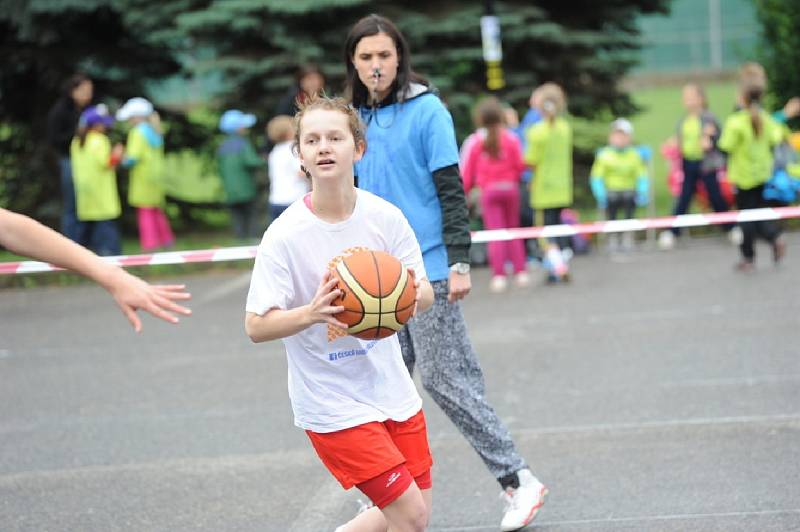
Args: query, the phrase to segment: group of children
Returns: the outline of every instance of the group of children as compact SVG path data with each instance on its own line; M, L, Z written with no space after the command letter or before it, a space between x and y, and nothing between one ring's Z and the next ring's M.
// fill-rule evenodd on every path
M670 188L676 197L673 214L687 214L692 198L698 193L717 212L727 211L734 201L739 210L792 202L800 190L800 169L790 144L786 120L800 114L800 100L794 98L779 112L769 116L761 107L766 89L766 74L761 66L750 62L741 68L736 112L727 119L724 128L709 109L705 93L700 85L690 82L681 91L685 113L678 122L675 133L661 150L670 163ZM572 132L564 114L567 102L560 87L549 82L535 89L530 100L531 108L520 127L515 122L515 112L492 97L478 103L474 118L478 129L462 144L461 163L465 191L478 187L484 229L517 228L525 212L519 202L526 202L537 213L532 223L538 226L565 223L562 212L572 204ZM651 200L651 178L648 174L649 148L635 145L633 124L623 117L612 121L607 145L597 150L589 178L589 187L606 220L635 217L636 208L647 205ZM508 287L506 267L510 262L517 286L529 285L523 243L517 240L489 243L488 253L493 275L489 290L500 293ZM752 271L754 258L753 239L758 234L772 245L774 261L779 261L786 249L777 226L769 221L747 224L721 226L733 243L741 246L742 258L736 269ZM540 240L538 254L547 270L549 280L559 280L569 273L565 265L572 253L567 239ZM633 233L609 234L608 243L611 251L629 251L635 246ZM660 249L672 249L681 230L677 227L660 233L658 241Z
M136 208L141 248L146 251L172 247L174 237L164 210L163 166L164 154L163 139L158 116L149 100L137 97L129 100L117 111L116 118L129 124L130 128L125 146L118 144L112 147L107 132L116 121L104 104L88 106L80 115L77 133L71 143L69 152L78 224L73 238L76 242L91 249L100 255L121 255L121 241L117 220L122 213L117 184L116 168L120 166L129 169L128 203Z

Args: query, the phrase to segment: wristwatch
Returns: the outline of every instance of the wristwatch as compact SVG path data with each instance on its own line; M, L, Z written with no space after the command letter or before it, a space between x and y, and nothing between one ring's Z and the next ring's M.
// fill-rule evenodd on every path
M454 272L461 275L469 274L471 268L469 263L457 262L450 266L450 271Z

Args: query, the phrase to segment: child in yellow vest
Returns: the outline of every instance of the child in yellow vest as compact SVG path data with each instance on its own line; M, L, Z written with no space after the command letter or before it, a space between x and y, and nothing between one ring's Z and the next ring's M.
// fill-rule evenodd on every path
M524 155L524 161L534 170L530 188L530 203L534 210L536 225L555 225L561 223L561 211L573 203L572 149L572 128L563 116L566 106L566 99L560 86L554 83L546 83L537 89L538 101L541 106L542 120L528 129L526 133L527 144ZM560 250L569 246L568 239L563 237L555 238L553 243L548 243L546 239L540 239L540 252L548 272L548 281L555 281L568 278L568 268Z
M163 210L165 198L163 184L164 174L164 147L158 116L150 102L144 98L136 97L127 101L117 113L117 120L127 120L132 127L128 134L126 148L126 156L122 164L129 169L129 178L128 203L137 208L137 217L141 249L147 251L162 248L171 248L175 239L168 220Z
M624 219L634 218L636 207L646 205L649 199L649 183L644 161L640 153L632 144L633 126L627 119L619 118L612 123L608 146L602 148L598 151L590 173L590 181L591 189L600 208L606 209L607 220L615 220L619 210L623 210ZM623 233L622 249L629 250L633 248L633 233ZM613 251L619 247L619 234L610 234L609 245Z
M121 215L121 209L116 180L115 168L122 155L122 146L118 145L113 148L105 132L114 122L105 105L101 104L87 108L81 115L78 134L71 143L70 154L75 192L77 216L79 222L77 242L102 256L121 255L120 236L116 220Z
M782 130L779 124L763 109L761 104L765 89L762 83L746 81L740 89L740 97L743 108L729 116L724 125L719 143L719 148L728 154L728 177L736 187L736 202L739 210L767 207L764 197L764 185L772 175L773 157L772 150L782 139ZM735 266L739 271L748 272L753 271L755 266L755 252L754 243L756 236L760 236L771 244L774 263L779 262L785 253L785 243L781 236L780 227L771 220L742 223L743 240L740 246L742 260Z

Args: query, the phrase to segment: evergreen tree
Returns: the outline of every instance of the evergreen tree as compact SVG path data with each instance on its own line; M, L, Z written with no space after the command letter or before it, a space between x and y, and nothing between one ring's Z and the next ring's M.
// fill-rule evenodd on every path
M58 218L59 178L45 142L47 112L60 95L63 82L78 70L87 73L94 80L96 101L111 95L120 100L142 93L145 82L180 72L180 66L167 46L174 33L165 32L178 12L191 7L188 1L163 2L140 0L4 0L0 15L0 56L4 57L0 74L0 205L51 221Z
M800 40L800 12L796 0L755 0L756 12L763 29L763 36L761 48L761 60L768 74L770 89L775 101L779 105L783 105L789 98L800 95Z
M416 1L401 2L352 0L287 1L238 0L230 2L211 2L178 18L178 26L196 41L216 48L216 57L195 64L196 69L223 69L232 89L223 96L228 103L268 113L290 82L292 71L300 62L311 61L321 64L331 80L327 90L337 93L341 87L343 70L342 43L351 24L371 11L391 17L411 41L414 69L431 78L454 111L461 130L469 127L466 109L477 94L486 91L480 36L480 18L484 11L484 2ZM642 13L667 12L668 0L623 0L612 2L543 0L536 3L508 0L495 4L502 25L504 64L507 86L503 96L518 106L524 106L533 86L548 80L562 84L570 96L571 112L584 116L594 116L600 113L627 114L634 110L629 97L618 89L618 82L635 62L639 43L635 17Z

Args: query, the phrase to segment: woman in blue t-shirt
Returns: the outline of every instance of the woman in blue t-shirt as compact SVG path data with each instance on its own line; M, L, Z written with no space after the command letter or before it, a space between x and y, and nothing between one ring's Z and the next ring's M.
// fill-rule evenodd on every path
M466 327L458 302L469 293L471 286L469 258L470 238L466 203L458 167L459 158L452 118L427 80L412 70L409 47L403 35L389 19L370 14L356 23L348 34L345 45L346 91L367 126L368 152L355 166L358 186L382 197L399 207L410 223L420 244L426 271L436 294L434 304L428 311L413 319L398 334L405 362L411 372L417 365L425 389L465 436L505 491L508 507L501 524L502 530L516 530L530 523L543 502L546 489L532 474L516 449L509 433L485 398L482 370L467 335ZM355 519L370 519L364 512Z

